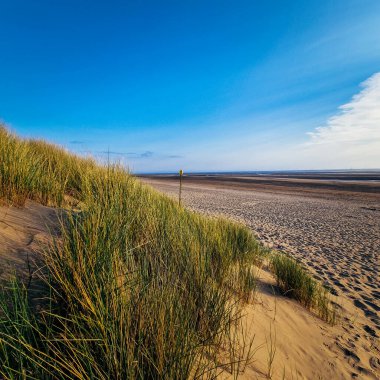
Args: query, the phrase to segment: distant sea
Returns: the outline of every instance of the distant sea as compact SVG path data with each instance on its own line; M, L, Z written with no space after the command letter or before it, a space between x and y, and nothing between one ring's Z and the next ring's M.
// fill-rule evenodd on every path
M380 181L380 169L337 169L335 170L283 170L261 171L203 171L185 172L184 175L191 176L229 176L233 177L240 176L254 177L261 176L265 176L289 178L296 178L328 180L364 181ZM144 173L135 173L136 176L169 176L178 175L178 172L148 172Z

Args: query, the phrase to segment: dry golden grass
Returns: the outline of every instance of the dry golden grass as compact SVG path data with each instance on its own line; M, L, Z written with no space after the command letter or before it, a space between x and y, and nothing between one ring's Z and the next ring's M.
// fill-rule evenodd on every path
M22 140L0 126L0 199L4 202L22 206L27 198L61 209L61 235L42 253L48 270L43 279L45 286L43 307L35 310L30 303L27 289L19 279L4 285L0 293L0 375L7 379L166 379L213 378L224 363L220 363L219 349L232 353L229 357L231 371L238 371L251 356L251 342L246 341L246 347L237 348L236 336L242 303L251 300L256 286L252 265L259 261L264 251L247 227L219 218L208 218L181 207L175 202L137 181L124 168L117 165L100 165L92 159L80 158L44 141ZM279 268L275 261L272 267Z
M28 290L17 280L2 290L2 318L0 332L0 360L4 364L0 372L4 378L95 378L99 379L168 378L186 378L202 375L212 377L218 364L211 359L222 345L228 345L231 328L239 318L240 300L248 298L254 287L253 275L248 268L260 253L260 246L246 227L219 219L210 219L182 208L168 198L141 184L118 165L100 166L90 159L79 158L42 141L21 140L2 128L0 132L0 196L6 202L21 205L29 198L47 205L63 207L68 196L77 200L81 207L62 216L61 237L43 255L50 274L46 279L45 309L33 313L28 302ZM243 276L231 279L231 273L236 273L236 267Z

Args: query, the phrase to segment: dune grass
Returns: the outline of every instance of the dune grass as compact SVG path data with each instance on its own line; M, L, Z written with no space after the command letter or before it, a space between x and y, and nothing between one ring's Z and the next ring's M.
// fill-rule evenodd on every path
M275 276L278 285L286 295L299 301L302 305L308 309L313 310L317 313L319 317L332 324L336 324L336 310L333 306L330 300L330 293L305 270L296 260L281 252L273 252L270 258L270 266L272 271Z
M181 207L174 201L139 182L119 165L102 165L89 158L78 157L41 140L22 140L0 125L0 201L21 207L28 199L55 207L60 216L60 236L41 252L46 269L40 275L45 287L37 301L23 281L17 278L1 286L0 294L0 378L11 379L162 379L214 378L227 363L220 360L228 356L229 369L236 377L251 357L252 342L246 339L240 323L242 304L252 301L256 287L253 265L258 263L266 251L245 226L220 218L206 217ZM271 267L282 289L307 307L317 310L322 319L330 320L332 315L327 294L295 261L281 254L272 255Z
M254 274L250 268L260 254L261 248L248 229L241 225L218 218L208 218L180 207L173 201L137 181L118 165L101 166L90 159L80 158L43 141L22 140L0 127L0 197L4 202L22 206L27 199L68 210L61 213L61 236L42 252L47 270L43 278L45 289L40 304L31 298L29 290L19 279L4 285L0 293L0 376L7 379L31 378L42 379L161 379L213 378L219 370L218 352L244 352L231 337L239 322L242 302L251 299L255 288ZM230 362L247 360L250 355L247 351L245 356L229 357ZM75 209L69 207L74 199L77 205Z
M4 127L0 125L0 199L19 205L23 205L26 199L31 199L46 205L63 206L64 197L69 195L81 199L83 183L87 176L85 173L96 172L97 166L93 159L84 159L68 153L60 147L47 143L42 140L23 140L12 134Z

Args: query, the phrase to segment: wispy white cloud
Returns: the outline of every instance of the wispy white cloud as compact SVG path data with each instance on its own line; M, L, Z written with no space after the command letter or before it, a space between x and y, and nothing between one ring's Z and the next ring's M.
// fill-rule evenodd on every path
M292 134L294 142L289 139L280 143L275 139L268 139L267 143L256 144L254 149L234 149L230 155L230 162L239 163L238 167L249 170L257 169L349 169L380 168L380 72L373 75L361 84L361 89L349 101L338 108L336 114L327 119L323 124L306 134L305 140L298 134ZM242 155L249 158L243 164L241 159Z
M301 155L306 155L310 164L326 167L339 167L376 168L380 167L380 73L376 73L360 85L362 88L358 94L354 95L349 102L339 107L337 114L329 118L325 124L308 133L309 139L301 149Z
M326 126L319 127L314 131L309 133L312 140L308 143L312 145L319 144L337 144L353 143L366 145L369 142L376 140L380 141L380 73L376 73L364 82L362 84L363 89L351 99L351 101L339 107L339 112L334 116L328 119Z

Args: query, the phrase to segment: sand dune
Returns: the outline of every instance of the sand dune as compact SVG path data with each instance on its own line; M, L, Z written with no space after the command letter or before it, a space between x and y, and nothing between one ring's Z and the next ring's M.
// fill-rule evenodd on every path
M257 379L266 378L269 371L273 379L282 378L283 374L288 378L303 378L307 379L318 378L346 378L350 373L350 369L335 361L336 355L328 347L333 343L330 326L317 318L294 302L276 293L273 277L266 271L258 270L260 292L259 290L255 303L245 308L243 321L248 331L248 338L253 338L254 360L245 369L241 375L242 379ZM40 289L39 277L37 272L41 267L40 249L51 239L57 225L57 215L56 210L29 201L25 208L5 207L0 207L0 266L2 270L2 279L15 272L34 292L38 296ZM275 349L272 365L268 365L271 347ZM227 368L221 372L220 378L230 378ZM327 367L323 366L326 360L330 363Z
M245 369L241 375L241 379L266 379L270 374L272 379L346 379L350 378L375 379L379 370L379 346L374 337L376 326L372 325L373 330L366 331L365 326L370 326L371 319L358 313L347 297L341 300L341 310L344 315L339 326L330 326L293 301L279 294L272 275L265 270L258 270L259 289L254 303L245 306L243 322L248 328L248 336L253 338L253 361ZM38 290L38 277L35 272L39 267L39 250L49 240L57 225L57 215L56 210L29 201L25 208L0 207L0 263L3 277L14 270ZM206 212L215 212L228 214L231 204L230 197L236 202L244 195L223 190L220 194L214 190L186 187L185 198L190 205ZM267 205L269 201L250 199L241 205L241 210L252 208L258 201ZM173 193L175 186L155 183L157 187ZM306 264L322 260L322 256L314 253L315 257L305 261ZM229 378L228 368L220 374L220 378ZM272 233L276 227L273 222L270 226ZM291 247L292 239L284 242ZM284 238L282 230L277 239ZM247 214L236 213L239 218ZM339 276L338 266L334 278ZM215 202L220 202L218 209ZM359 301L359 290L357 296Z

